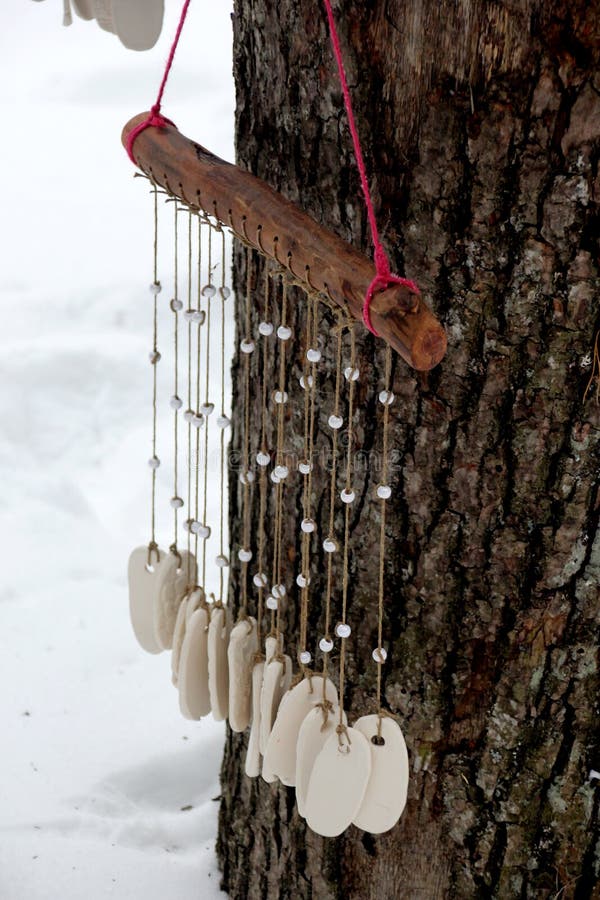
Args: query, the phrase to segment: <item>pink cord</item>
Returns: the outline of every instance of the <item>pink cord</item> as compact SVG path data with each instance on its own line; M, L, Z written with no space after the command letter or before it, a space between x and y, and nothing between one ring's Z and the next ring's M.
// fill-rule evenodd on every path
M182 31L186 18L191 0L185 0L175 36L167 61L155 104L151 108L148 118L133 129L129 134L126 147L129 157L134 164L137 164L133 152L133 145L138 135L147 128L152 126L157 127L163 127L166 125L174 125L172 121L161 115L161 106L164 92Z
M374 250L374 258L376 269L376 275L367 289L363 306L363 320L365 325L374 335L379 336L373 327L370 315L370 304L375 293L384 290L392 284L401 284L418 295L419 289L415 283L391 273L389 260L380 240L359 137L354 117L350 93L347 82L343 61L342 53L330 0L323 0L328 18L331 40L336 61L358 169L367 212Z

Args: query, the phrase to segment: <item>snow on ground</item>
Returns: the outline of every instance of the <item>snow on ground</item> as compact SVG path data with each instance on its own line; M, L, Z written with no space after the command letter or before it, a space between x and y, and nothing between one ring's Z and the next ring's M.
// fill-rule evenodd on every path
M119 145L123 122L152 103L180 4L170 3L162 38L155 49L142 55L126 51L114 37L77 18L70 29L61 28L62 3L3 0L0 12L1 101L3 117L0 296L0 533L3 547L0 583L0 707L2 718L0 797L0 896L1 900L212 898L220 895L213 851L223 727L209 720L191 724L180 717L167 654L151 657L137 647L127 621L126 564L131 548L148 540L149 341L150 213L147 192ZM164 108L180 128L226 158L232 159L233 100L230 42L230 4L193 4Z

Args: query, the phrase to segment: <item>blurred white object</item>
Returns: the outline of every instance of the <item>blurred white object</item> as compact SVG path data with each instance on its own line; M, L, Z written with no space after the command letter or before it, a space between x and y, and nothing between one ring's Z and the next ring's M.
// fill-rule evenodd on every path
M66 27L72 24L72 6L80 19L88 21L95 20L102 30L115 34L126 48L138 51L151 49L156 43L161 33L164 14L164 0L63 0L63 23Z

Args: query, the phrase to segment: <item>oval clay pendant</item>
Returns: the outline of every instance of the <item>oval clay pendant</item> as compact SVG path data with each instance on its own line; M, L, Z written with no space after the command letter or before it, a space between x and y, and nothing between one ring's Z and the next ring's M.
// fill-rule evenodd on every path
M188 586L196 583L197 569L195 557L186 551L181 552L181 565L177 568L177 557L169 551L169 556L173 559L174 565L171 571L171 576L162 583L158 602L154 608L154 625L156 640L159 646L164 650L172 648L174 629L179 606Z
M252 616L238 622L233 628L230 635L228 651L229 685L229 723L232 731L239 733L244 732L250 723L251 717L252 687L252 674L254 661L258 648L258 639L256 621Z
M245 763L245 772L248 777L254 778L258 776L261 770L259 740L260 718L260 703L265 663L264 661L256 662L252 671L252 720L249 740Z
M340 747L338 734L334 732L325 742L315 761L309 782L305 808L305 815L308 826L319 835L331 837L341 834L352 822L360 808L371 772L371 758L369 741L361 732L349 727L342 737L344 746Z
M356 826L373 834L385 833L397 823L406 805L409 776L409 763L406 745L401 729L395 720L386 716L381 717L381 737L385 743L378 744L371 740L378 735L378 714L361 717L353 727L367 738L371 754L371 774L361 806L353 820Z
M211 710L211 706L208 679L208 631L209 617L207 608L203 606L193 612L185 628L185 633L180 658L178 676L179 702L181 713L185 718L195 720L207 715Z
M187 613L188 597L184 597L179 607L175 624L173 636L173 642L171 656L171 664L172 682L175 687L178 683L178 678L180 658L184 639L187 620Z
M161 652L162 648L157 639L154 622L154 609L159 605L161 589L165 581L169 581L174 575L177 560L170 554L160 550L158 560L156 551L151 554L151 566L148 567L149 552L147 547L143 546L137 548L131 553L128 564L129 605L131 622L136 639L143 649L154 654Z
M315 761L328 738L336 732L336 728L339 723L339 709L336 707L325 716L323 707L315 706L305 717L299 730L296 751L296 801L299 814L304 817L308 786ZM344 711L343 716L343 724L347 726L347 717Z
M210 699L213 716L216 721L221 721L227 718L229 701L229 681L227 652L231 625L229 609L225 607L213 606L210 616L210 622L208 632L208 663Z
M286 692L291 682L291 659L286 654L283 658L273 657L265 666L261 695L260 712L260 741L259 745L260 751L263 756L283 694Z

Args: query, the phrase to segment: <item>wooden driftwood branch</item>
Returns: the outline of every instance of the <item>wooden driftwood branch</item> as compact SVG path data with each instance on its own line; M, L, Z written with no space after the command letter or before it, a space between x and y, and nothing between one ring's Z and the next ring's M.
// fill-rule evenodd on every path
M306 290L317 292L361 320L364 296L375 273L373 263L364 255L313 219L263 181L243 170L222 160L184 136L173 126L147 128L135 139L134 152L138 166L157 184L189 206L215 219L264 255L278 261ZM433 368L443 358L446 348L446 337L443 327L422 299L405 286L395 286L375 295L371 304L371 321L378 333L415 369L424 371ZM149 115L144 112L127 122L121 138L126 147L129 133Z

